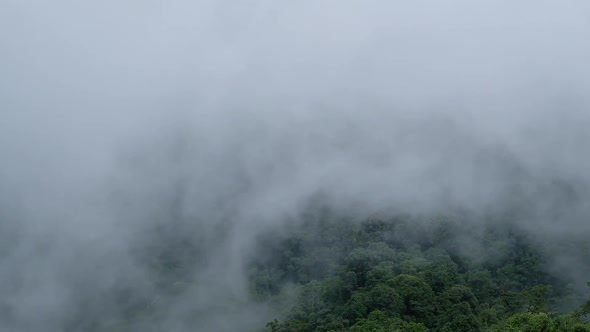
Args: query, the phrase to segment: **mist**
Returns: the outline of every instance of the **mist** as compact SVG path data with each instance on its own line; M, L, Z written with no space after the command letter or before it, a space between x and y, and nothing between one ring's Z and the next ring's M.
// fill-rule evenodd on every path
M567 235L586 236L590 233L588 219L590 143L590 64L590 4L583 1L411 1L257 1L102 1L98 2L6 0L0 4L0 316L0 331L69 331L90 329L71 320L86 315L116 321L119 314L110 295L119 287L132 287L151 301L164 301L166 309L158 331L256 331L270 318L268 307L250 300L243 266L254 250L257 235L270 227L281 228L297 223L309 202L319 199L335 209L360 216L379 213L435 214L456 207L477 213L502 210L518 202L527 202L519 225L542 238ZM195 244L197 268L187 272L195 281L180 299L155 299L151 278L136 250L150 245L154 228L160 236L181 232L184 240ZM555 270L563 272L566 258L555 252ZM571 189L571 200L555 189L557 182ZM577 261L587 271L589 262Z

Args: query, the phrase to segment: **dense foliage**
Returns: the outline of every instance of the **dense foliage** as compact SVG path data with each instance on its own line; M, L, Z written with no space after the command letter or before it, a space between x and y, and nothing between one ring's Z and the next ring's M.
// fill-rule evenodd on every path
M259 239L260 253L250 264L250 288L259 301L269 301L276 310L277 319L268 322L267 329L272 332L339 331L362 332L411 331L489 331L590 331L590 325L584 321L590 309L590 302L577 309L582 300L567 276L556 277L557 273L549 273L545 252L552 248L541 246L515 227L495 221L490 224L462 222L460 218L436 218L430 221L410 217L384 218L371 218L361 223L320 213L311 218L303 225L293 226L291 231L269 232Z
M202 326L202 321L209 315L231 316L232 309L258 305L247 313L261 322L257 330L249 327L243 331L270 332L352 332L435 331L446 332L479 331L487 332L590 331L590 288L585 285L590 275L587 270L590 247L582 234L577 238L570 233L566 239L558 234L547 234L519 228L515 214L492 217L476 217L459 213L436 217L400 215L396 217L351 218L320 207L289 222L270 224L255 240L255 248L244 256L251 259L245 263L250 294L245 301L229 297L202 275L206 265L213 263L207 256L230 227L217 229L208 237L196 242L188 225L154 229L146 239L146 245L137 248L137 256L150 275L150 284L137 284L115 291L117 305L110 308L121 317L112 322L80 316L67 331L106 331L110 332L161 331L178 322L181 331L232 330L228 327ZM194 290L203 279L218 298L201 298ZM556 269L558 257L568 257L569 270ZM191 305L200 300L207 302L197 310ZM178 308L186 308L185 312L178 312ZM244 280L240 276L231 280Z

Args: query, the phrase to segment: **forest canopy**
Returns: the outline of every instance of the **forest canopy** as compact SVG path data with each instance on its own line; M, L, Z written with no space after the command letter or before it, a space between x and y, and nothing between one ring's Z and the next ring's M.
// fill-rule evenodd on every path
M280 320L276 319L266 325L271 332L288 331L375 331L590 331L590 326L584 318L588 313L589 302L579 307L589 295L574 288L572 276L549 273L547 250L555 249L556 243L539 243L527 237L526 233L513 225L488 224L477 230L469 227L467 220L439 219L428 221L409 217L381 218L370 218L359 224L322 215L291 234L279 239L271 234L262 240L261 246L273 248L273 254L253 260L250 272L251 290L259 299L270 301L279 311ZM285 290L297 288L297 295L291 298L284 296ZM466 236L473 240L470 245L464 241Z

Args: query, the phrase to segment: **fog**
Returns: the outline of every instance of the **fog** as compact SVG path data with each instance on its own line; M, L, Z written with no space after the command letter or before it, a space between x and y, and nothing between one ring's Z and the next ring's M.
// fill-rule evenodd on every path
M270 318L264 305L253 305L248 296L243 268L256 236L267 227L297 221L307 203L320 193L329 205L360 215L381 211L432 213L456 206L475 212L499 210L519 199L527 202L527 216L518 222L540 236L590 234L589 209L584 203L589 198L590 124L590 4L585 1L254 1L36 1L3 0L0 11L0 331L80 331L70 320L81 312L115 321L119 315L107 294L125 284L151 295L150 277L133 250L150 242L149 230L159 226L181 228L200 248L194 284L184 297L170 302L158 330L172 331L254 331ZM576 198L564 203L552 187L556 181L573 186ZM199 323L189 326L185 317L191 317ZM563 260L556 254L556 271Z

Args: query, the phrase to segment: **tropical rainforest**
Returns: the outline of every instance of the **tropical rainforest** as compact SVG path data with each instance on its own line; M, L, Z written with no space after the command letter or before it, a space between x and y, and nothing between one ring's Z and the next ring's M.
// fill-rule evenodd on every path
M525 332L590 331L590 283L581 280L590 278L582 263L576 270L559 269L559 260L583 262L590 253L590 246L583 236L564 238L556 235L544 236L526 229L513 221L519 218L518 211L478 216L461 211L433 216L400 214L348 217L325 206L308 210L296 221L268 227L257 236L253 253L245 266L251 305L263 305L268 309L263 315L270 318L255 331L263 332L383 332L406 331L475 332ZM182 232L162 231L156 232L158 245L150 248L147 261L157 279L159 296L166 298L160 304L138 300L125 302L117 311L126 312L126 323L113 326L106 331L116 332L135 331L143 324L158 331L158 317L166 316L166 303L173 303L183 296L188 302L199 300L188 292L199 268L199 246L195 241L184 241ZM233 310L230 298L220 308L211 303L210 313L197 313L188 320L188 326L199 326L203 315ZM555 252L564 254L556 259Z
M590 324L584 319L590 312L590 302L583 302L580 295L568 281L569 277L548 273L547 250L555 249L555 243L539 243L513 225L495 222L470 228L467 219L460 216L435 218L429 221L407 216L384 218L375 216L358 223L341 218L330 218L329 213L309 219L309 224L278 240L276 235L270 234L260 242L261 247L274 248L252 262L250 272L251 289L258 299L271 301L280 311L280 318L267 323L270 332L342 331L361 332L412 331L590 331ZM589 249L581 238L576 249Z

